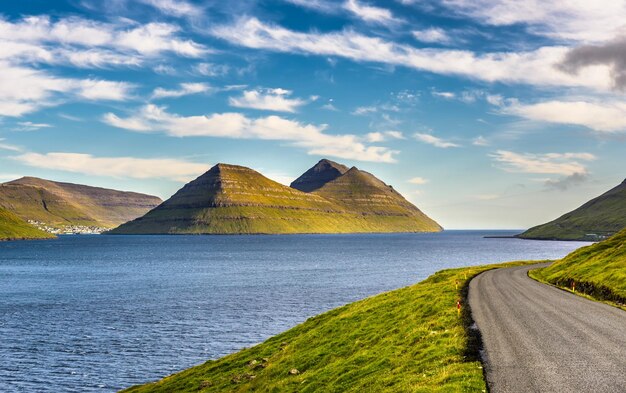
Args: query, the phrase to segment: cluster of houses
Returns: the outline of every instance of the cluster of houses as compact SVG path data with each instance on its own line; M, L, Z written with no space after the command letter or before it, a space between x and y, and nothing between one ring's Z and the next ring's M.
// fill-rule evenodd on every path
M93 226L72 225L53 227L45 223L33 220L28 220L28 223L34 226L43 231L53 234L58 235L95 234L100 234L109 229L108 228Z

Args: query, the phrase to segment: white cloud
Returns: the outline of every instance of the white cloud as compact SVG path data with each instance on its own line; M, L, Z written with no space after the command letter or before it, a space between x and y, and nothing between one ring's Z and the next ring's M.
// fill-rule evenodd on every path
M502 150L500 150L490 155L494 160L502 165L503 169L509 172L515 172L537 174L547 174L567 176L571 176L577 174L583 175L588 173L587 167L580 161L591 161L597 158L589 153L550 153L544 154L518 153Z
M417 185L422 185L428 183L428 180L422 177L415 177L408 180L409 183Z
M357 115L364 115L377 112L378 111L378 107L374 106L360 106L362 107L357 107L352 113L352 114Z
M182 0L139 0L144 3L152 6L156 8L160 11L165 14L174 16L179 17L194 17L199 16L202 12L201 8L189 2Z
M454 13L473 18L483 23L499 26L504 25L525 24L531 32L554 38L586 42L607 40L623 33L626 19L626 1L622 0L606 1L554 1L532 0L521 1L513 0L444 0L438 3L448 7ZM403 0L417 4L418 0Z
M44 71L20 66L16 66L0 61L0 112L0 116L9 116L18 117L37 110L42 107L59 104L57 97L61 94L92 100L107 100L122 101L128 99L133 87L130 83L89 79L82 80L56 77Z
M293 92L279 88L273 89L265 89L247 90L243 92L242 97L229 97L229 104L234 107L245 108L283 112L296 112L299 107L304 105L311 101L297 98L289 98ZM313 100L317 97L312 97L311 100Z
M149 179L153 178L168 179L184 182L188 181L208 170L208 165L168 158L160 158L152 159L128 157L98 157L88 154L60 152L54 152L42 154L32 152L19 155L12 158L23 164L34 167L48 169L59 170L90 175L124 178Z
M331 1L327 0L283 0L289 3L302 7L325 13L329 13L333 14L337 13L338 9L336 2Z
M90 80L83 80L76 82L77 88L76 94L81 97L90 100L102 100L123 101L129 98L130 91L134 86L126 82L117 82L98 80Z
M365 144L359 136L349 134L335 135L325 133L326 125L318 126L310 124L305 124L275 116L270 116L253 119L247 117L239 113L225 113L202 116L181 116L167 112L165 107L153 105L146 105L136 114L127 118L121 118L110 112L103 117L103 121L113 126L139 132L161 132L171 136L180 137L198 136L250 139L277 140L287 141L295 146L307 149L309 154L324 155L363 161L388 162L395 162L395 155L399 152L380 146L372 146Z
M613 85L610 66L602 65L586 67L575 76L554 66L561 63L569 48L565 46L549 46L522 52L495 52L478 54L467 50L457 50L433 48L418 48L385 40L381 38L362 35L351 30L346 30L329 33L306 33L293 31L279 26L266 24L255 18L242 18L234 24L215 27L211 32L216 36L238 45L253 48L284 52L343 57L357 61L399 65L440 74L457 75L489 82L521 83L542 86L584 87L600 90L610 90Z
M198 74L203 76L214 77L226 75L230 70L230 66L225 64L201 63L192 66L193 71Z
M0 40L4 43L0 48L0 59L6 59L15 64L28 64L37 63L60 64L67 63L80 67L133 66L141 65L147 58L155 57L165 52L169 52L186 57L199 57L209 52L206 47L193 41L179 37L180 27L165 23L150 23L143 25L132 24L127 20L116 23L106 23L75 17L63 18L53 21L49 16L30 16L12 22L0 16Z
M473 139L472 144L475 146L489 146L489 141L481 135Z
M373 6L363 3L361 3L357 0L347 0L344 4L344 8L366 22L387 25L399 23L399 19L394 18L393 14L387 9Z
M208 84L204 83L181 83L179 89L171 89L157 88L153 91L152 98L155 99L177 97L188 95L210 92L211 88Z
M43 123L35 123L28 121L24 122L18 122L18 126L19 125L23 127L36 128L46 128L53 127L49 124Z
M373 143L386 141L390 139L405 139L402 133L398 131L394 131L390 130L391 131L376 132L372 132L365 135L365 140Z
M509 105L503 106L501 112L518 116L533 120L552 123L576 125L583 126L601 132L622 132L626 131L626 102L613 100L591 101L574 100L570 101L560 100L554 100L541 102L533 104L525 104L521 103L516 100L511 100Z
M415 133L414 136L415 139L421 142L429 144L439 148L445 148L460 147L460 145L442 139L434 136L430 134L420 133Z
M437 43L446 44L451 42L451 39L444 29L434 27L423 30L415 30L411 32L415 39L422 42L429 43Z
M0 150L5 150L17 152L21 152L22 150L20 147L10 144L4 142L5 140L4 138L0 138Z
M439 91L433 90L431 93L433 96L442 98L447 99L454 99L456 96L456 94L452 92L444 91Z

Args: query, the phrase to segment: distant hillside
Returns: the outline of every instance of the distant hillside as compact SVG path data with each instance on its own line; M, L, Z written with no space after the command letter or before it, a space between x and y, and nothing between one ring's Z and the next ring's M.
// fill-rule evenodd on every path
M520 238L550 240L589 240L594 241L613 235L626 227L626 180L618 186L586 203L580 207L548 223L534 227L519 235Z
M0 207L0 241L5 240L43 239L54 238L54 236L40 230L27 223L14 214Z
M564 258L555 262L550 266L535 272L539 277L556 285L568 288L572 287L574 281L576 290L604 300L611 300L626 303L626 229L607 240L576 250Z
M89 186L57 182L31 177L25 177L14 181L0 184L0 206L14 213L24 220L33 220L57 227L71 225L97 226L111 228L142 215L159 204L161 200L157 197L131 192L125 192Z
M200 177L186 185L168 200L142 217L114 229L111 234L222 234L335 233L380 232L424 232L441 230L440 226L386 185L370 175L355 168L350 169L327 160L323 160L293 183L312 192L306 192L274 182L254 170L236 165L218 164Z

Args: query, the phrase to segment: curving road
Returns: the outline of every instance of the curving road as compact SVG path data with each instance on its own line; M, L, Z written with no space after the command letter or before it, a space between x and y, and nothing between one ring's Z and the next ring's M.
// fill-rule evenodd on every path
M527 276L528 270L546 265L535 265L492 270L482 273L470 282L469 301L474 318L481 332L485 350L483 354L487 382L492 393L511 392L519 393L530 392L626 392L626 312L604 304L592 301L535 281Z

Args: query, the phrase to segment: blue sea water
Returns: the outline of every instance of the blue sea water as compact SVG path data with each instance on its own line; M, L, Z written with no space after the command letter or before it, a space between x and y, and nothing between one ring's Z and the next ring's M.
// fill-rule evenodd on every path
M513 239L484 239L484 235L508 235L516 232L496 231L447 231L437 234L235 236L63 236L54 241L0 242L0 392L68 392L111 391L152 380L258 343L315 315L343 304L385 291L415 283L444 268L526 259L552 259L561 257L586 243L533 241Z

